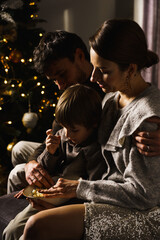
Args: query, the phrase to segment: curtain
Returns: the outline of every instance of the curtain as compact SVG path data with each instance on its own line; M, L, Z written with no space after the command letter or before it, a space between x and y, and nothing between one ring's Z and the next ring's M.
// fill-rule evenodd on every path
M157 53L160 59L160 0L143 0L143 14L142 27L145 33L147 39L148 45L148 49L149 49ZM150 82L160 88L160 63L157 64L153 66L148 69L144 70L143 75L145 81Z

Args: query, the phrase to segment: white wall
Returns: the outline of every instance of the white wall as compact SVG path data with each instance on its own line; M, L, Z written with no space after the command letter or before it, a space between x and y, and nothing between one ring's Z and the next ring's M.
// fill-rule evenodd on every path
M88 46L88 39L103 22L104 20L117 17L120 18L132 18L133 12L133 0L41 0L39 4L40 11L39 12L39 17L47 21L47 23L40 24L46 31L46 32L50 31L54 31L57 29L61 29L77 33L85 42Z
M143 20L143 8L144 0L134 0L134 15L133 13L134 17L134 19L142 28Z

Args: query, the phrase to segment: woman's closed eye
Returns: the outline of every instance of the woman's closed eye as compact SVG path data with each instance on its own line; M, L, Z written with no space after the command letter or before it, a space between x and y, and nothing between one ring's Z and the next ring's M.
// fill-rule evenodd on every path
M112 71L101 69L100 70L103 75L108 74L106 75L110 75L112 72Z

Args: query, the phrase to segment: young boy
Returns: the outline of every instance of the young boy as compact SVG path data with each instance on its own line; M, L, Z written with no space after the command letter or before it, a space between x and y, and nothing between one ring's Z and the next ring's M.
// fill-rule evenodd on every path
M47 130L46 147L42 154L38 157L37 161L46 169L47 169L52 176L57 176L70 179L77 179L81 177L86 179L93 180L100 179L104 170L103 164L100 145L97 141L97 128L99 124L101 116L101 99L96 91L84 85L77 84L68 88L61 96L56 107L55 114L56 119L58 123L62 126L62 129L57 132L54 136L51 129Z
M85 85L76 84L66 89L60 98L56 107L55 116L58 123L62 125L62 129L57 132L54 136L51 129L47 130L46 147L45 149L38 158L38 162L46 169L47 169L52 177L62 177L66 179L75 179L82 178L92 180L96 180L101 179L103 174L106 170L106 164L101 153L101 147L97 141L97 130L101 117L101 99L95 90ZM29 205L13 219L5 229L3 233L3 239L12 239L13 235L15 239L19 239L23 232L25 224L29 217L38 212L30 205ZM59 199L59 205L63 203L66 200Z

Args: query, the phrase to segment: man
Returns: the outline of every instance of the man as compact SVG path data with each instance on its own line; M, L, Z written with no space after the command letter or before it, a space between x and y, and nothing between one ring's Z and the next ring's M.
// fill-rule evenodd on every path
M75 34L64 31L59 30L52 33L47 33L41 40L39 44L36 48L34 52L34 57L35 69L40 73L45 75L48 79L54 81L58 88L62 91L74 84L79 83L87 85L92 87L97 90L103 98L104 94L98 85L98 84L90 82L90 77L92 70L92 66L90 62L89 54L87 48L81 38ZM43 144L32 142L21 141L16 144L12 151L12 163L15 168L11 172L8 179L8 193L21 189L29 184L34 184L38 187L45 187L47 188L53 185L53 181L50 177L45 169L41 165L36 162L37 158L43 151L45 147L44 142ZM54 134L59 128L59 127L54 120L53 124ZM17 182L17 175L19 180ZM24 167L25 169L25 175L24 172Z

